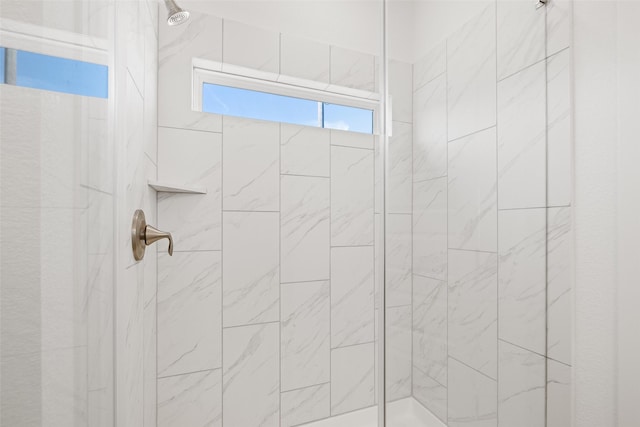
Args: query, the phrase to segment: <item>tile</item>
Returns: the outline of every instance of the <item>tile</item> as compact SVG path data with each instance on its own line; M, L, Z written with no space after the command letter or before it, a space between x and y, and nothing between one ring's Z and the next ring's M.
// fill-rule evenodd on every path
M329 83L330 65L330 49L329 45L286 34L281 34L280 39L280 73L287 76L291 76L323 83Z
M386 260L387 266L386 279L386 303L387 307L411 304L411 293L412 283L411 270L412 223L412 219L411 215L399 214L388 214L386 222Z
M143 28L145 19L148 15L148 11L145 4L140 1L120 3L117 9L118 20L125 23L122 27L123 31L117 34L124 46L126 42L126 49L124 49L124 61L127 71L141 92L143 91L145 74L144 70L145 52L145 40Z
M92 427L108 427L114 425L114 418L115 412L113 406L113 390L103 389L97 390L90 390L87 395L87 403L88 425Z
M330 378L330 287L329 281L281 284L281 391L286 391L328 382Z
M374 56L364 53L354 51L334 46L331 46L331 61L330 82L335 85L370 91L375 91L375 65Z
M572 253L571 208L549 208L547 220L547 305L548 318L547 331L547 356L568 365L572 363L572 344L573 340L572 325L573 314L572 267Z
M112 195L90 189L88 192L88 205L86 213L88 229L92 230L87 236L87 254L102 254L113 253L114 247L114 241L113 236L115 224L114 213L114 198Z
M200 58L205 60L222 62L222 19L211 16L191 10L190 19L182 25L176 26L168 26L163 24L159 26L158 103L158 124L162 126L204 130L220 132L222 127L222 116L192 110L192 75L193 71L192 62L193 58Z
M269 323L242 327L226 328L223 332L223 411L225 424L232 426L278 426L280 421L279 362L279 327L277 323Z
M279 207L279 165L280 135L278 123L228 117L225 116L223 127L223 210L265 211L277 211Z
M281 157L280 173L285 174L330 177L330 139L331 131L307 126L301 126L281 123L280 153Z
M500 209L534 207L544 207L546 203L546 135L545 66L544 60L498 83L498 125L497 129L498 147L498 197Z
M413 185L413 273L437 279L446 280L447 273L447 176L438 179L416 182Z
M499 424L504 426L539 427L545 427L545 395L546 391L545 384L546 378L545 357L512 345L500 340L499 346L498 417Z
M281 398L281 427L290 427L329 417L330 415L330 383L317 385L282 393Z
M487 377L452 358L449 358L449 365L448 412L448 427L455 427L469 426L478 427L497 427L497 404L496 400L497 390L496 381Z
M414 182L446 176L447 172L447 108L446 75L441 75L425 85L415 92L413 102L413 177Z
M447 342L448 338L447 311L447 282L414 275L413 292L413 329L412 340L413 366L423 373L441 384L447 384Z
M332 348L364 343L374 341L374 284L373 247L343 247L331 249L331 342Z
M448 316L449 355L492 378L496 378L497 370L497 255L492 253L449 250Z
M377 136L375 136L374 143L374 210L377 215L383 212L383 204L385 203L384 192L384 183L383 178L385 178L385 168L384 159L382 155L382 148L381 139Z
M223 311L224 327L267 322L278 320L279 288L279 214L268 212L223 212Z
M570 91L570 50L566 50L547 59L547 191L547 206L566 206L571 205L572 165Z
M389 93L391 97L392 111L392 115L393 121L398 121L408 123L412 122L412 105L413 89L412 84L413 78L412 65L408 63L393 60L389 60Z
M433 414L446 424L447 420L447 388L420 371L414 365L413 370L412 383L413 397Z
M280 224L281 264L281 282L285 283L292 282L329 279L330 273L330 178L299 176L290 176L282 175L281 180L281 205Z
M413 67L413 85L414 91L420 88L438 76L446 71L446 56L447 54L445 41L439 43L428 53L416 62Z
M158 38L151 17L147 13L147 19L143 19L144 23L143 28L145 35L145 70L144 85L142 89L144 95L143 116L143 139L145 146L145 152L152 161L157 164L158 128L158 100L157 96L158 90L158 68L159 58ZM150 12L150 8L155 10L155 24L157 27L158 3L151 6L148 2L144 8Z
M113 254L88 255L88 272L87 332L87 362L88 376L87 381L89 390L105 389L110 386L112 392L114 373L113 349L114 345L114 321L113 317L114 305L114 269Z
M142 425L144 417L144 389L143 385L144 377L144 349L143 288L144 271L141 265L136 264L127 268L123 274L122 282L118 284L120 291L116 293L116 300L115 331L117 352L116 357L117 370L115 383L116 387L116 423L127 425Z
M497 203L496 152L496 134L495 127L450 143L448 157L448 244L450 248L496 252L497 248Z
M372 150L366 150L332 146L331 151L331 245L338 246L369 245L373 244L374 212L374 154Z
M220 250L222 245L221 236L222 170L222 136L216 133L159 127L158 132L158 180L165 183L207 188L207 194L158 193L158 228L165 230L170 230L174 238L176 251L195 250Z
M392 213L411 213L412 193L412 125L409 123L397 122L393 122L393 136L389 137L388 154L388 175L387 212Z
M496 121L496 28L495 4L491 4L485 8L482 13L468 22L447 40L447 50L448 136L449 141L495 125Z
M545 354L546 340L546 209L522 209L499 211L499 237L498 276L499 338L540 354Z
M203 251L201 252L175 252L172 257L165 254L158 255L158 376L161 377L219 368L221 364L221 253L217 251Z
M331 145L347 147L359 148L374 149L374 141L375 135L345 130L340 130L330 129L331 137Z
M331 359L332 368L331 377L331 412L332 416L374 405L374 353L375 347L374 343L361 344L332 350Z
M570 366L560 363L547 358L547 417L546 422L548 427L562 427L571 425L572 397L572 387L571 380L572 374Z
M557 0L552 2L548 2L546 6L546 10L547 54L549 56L554 54L565 48L570 46L572 38L572 24L573 0Z
M157 321L158 315L157 311L158 261L157 247L150 249L148 247L144 262L143 297L143 364L144 368L143 377L143 397L144 413L143 418L145 423L151 425L157 425L157 378L158 372L157 365L158 357L157 350L158 346L157 342L158 334Z
M278 33L265 30L255 27L224 19L224 25L223 48L223 63L230 64L246 67L254 70L265 71L273 73L279 73L280 45L280 38Z
M537 8L527 1L516 1L498 0L497 5L497 53L498 81L519 71L545 58L545 44L546 40L545 27L546 7Z
M412 340L412 309L411 305L397 307L391 307L386 310L386 323L387 339L385 343L386 347L386 385L387 389L386 396L387 401L393 401L411 396L412 360L411 354Z
M221 370L217 369L163 378L158 381L158 427L205 426L222 426L222 387Z

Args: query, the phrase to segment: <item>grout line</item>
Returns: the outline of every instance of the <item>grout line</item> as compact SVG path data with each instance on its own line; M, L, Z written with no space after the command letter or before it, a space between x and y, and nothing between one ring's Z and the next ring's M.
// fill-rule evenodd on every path
M544 358L546 357L545 355L538 352L522 346L509 341L502 338L498 338L498 341L500 341L518 348L529 352L542 357Z
M534 67L542 62L546 62L547 58L546 53L544 58L540 59L535 62L520 69L508 75L497 80L497 84L498 83L504 82L503 81L515 76L520 73L524 71Z
M280 173L281 176L303 177L312 178L330 179L330 176L312 175L302 174L284 173Z
M449 250L461 251L466 252L489 253L487 254L497 254L497 251L490 251L476 250L470 249L452 248L446 248Z
M332 294L332 287L333 283L331 279L332 275L332 248L331 244L332 238L332 187L334 177L332 173L332 160L331 139L333 134L331 131L329 134L329 209L329 288L329 416L332 416L332 356L331 352L332 346L332 319L333 315ZM329 59L331 59L331 49L330 47ZM331 71L331 65L329 68L329 74Z
M317 283L330 281L330 279L318 279L314 280L306 280L296 281L280 282L280 285L290 285L302 283L302 284L307 283Z
M279 390L278 397L278 406L279 410L278 419L278 425L281 426L282 422L282 341L282 284L278 283L279 296L278 303L279 307L278 314L278 364L279 362L278 385ZM282 271L282 184L283 176L280 174L278 181L279 192L278 193L279 205L278 214L279 218L278 225L278 248L277 252L278 256L278 282L280 282ZM282 123L278 123L278 170L282 171L282 143ZM279 34L280 52L281 48L282 33ZM279 67L281 70L281 56L279 53Z
M446 353L447 357L446 362L446 392L447 394L445 408L446 406L446 423L449 423L449 363L448 359L449 353L449 269L449 181L449 144L447 141L446 148L447 163L446 166L446 204L446 239L447 243L446 258L446 276L445 285L446 311L445 315L446 321ZM445 41L445 54L445 65L444 77L445 81L445 114L446 140L449 141L449 76L448 69L449 63L448 56L449 42L447 38Z
M224 116L221 116L221 127L222 131L220 145L220 165L221 169L220 176L221 177L220 184L220 245L221 249L220 258L220 318L221 334L220 338L221 348L220 352L221 368L220 379L221 383L220 404L220 411L221 425L224 425L224 386L225 382L224 367L224 345L225 341L224 332L224 290L225 286L224 273L224 211L222 210L224 201L224 147L225 143L224 124ZM224 39L224 20L222 20L222 35Z
M295 391L299 391L308 389L313 387L317 387L325 385L329 385L331 383L328 381L324 381L326 382L317 383L303 386L285 390L281 390L282 394Z
M443 387L448 388L446 387L448 386L443 384L431 375L425 372L420 368L416 366L415 369L424 375Z
M493 128L497 128L497 124L495 124L488 127L481 129L478 130L455 138L451 140L448 140L448 143L456 142L471 136L473 136ZM448 112L447 115L448 117Z
M496 0L494 4L495 44L494 43L495 51L496 80L495 89L495 127L496 131L495 146L495 186L496 208L496 215L495 219L496 223L496 255L499 253L499 233L500 235L498 208L499 208L499 157L498 150L499 120L498 101L499 97L498 84L498 56L497 52L498 40L498 5ZM499 256L496 257L496 326L495 328L496 336L496 421L499 425L500 403L500 384L499 380L500 376L500 351L499 347L500 323L500 269Z
M374 148L360 147L356 147L347 145L331 144L330 143L331 147L338 147L354 149L360 150L364 150L373 152L374 150Z
M261 326L273 324L281 322L278 320L274 320L272 321L262 322L245 324L237 325L225 326L221 329L233 329L246 327L255 326Z
M205 369L194 371L182 372L180 373L162 376L157 376L157 380L159 380L176 377L183 376L200 373L209 372L213 372L218 370L222 370L222 367L218 367L216 368Z
M414 276L419 276L417 277L425 278L441 282L447 283L447 278L441 279L443 278L437 278L422 274L423 273L413 273Z
M486 374L473 367L472 367L466 363L450 355L448 357L453 360L470 369L493 381L497 383L498 382L497 378L493 378Z
M222 130L218 132L214 131L199 129L194 129L183 127L170 126L162 125L164 126L158 125L158 130L163 129L170 129L183 131L192 132L199 132L203 133L212 134L222 135L223 131ZM225 115L216 114L222 119Z
M331 351L347 348L365 345L374 344L375 347L375 338L373 341L369 341L365 342L352 344L335 347L331 348Z
M544 21L545 25L544 49L545 53L544 79L545 89L545 207L545 258L545 305L544 309L545 317L545 346L544 351L545 363L544 370L545 368L544 390L545 394L544 405L544 425L546 426L548 422L548 389L549 379L548 358L549 336L548 332L549 324L549 317L548 313L549 301L549 265L548 261L549 247L549 209L548 205L549 199L549 150L548 146L549 132L549 107L548 84L549 79L548 72L548 64L549 64L547 43L548 39L547 27L548 11L547 4L543 5L545 17Z

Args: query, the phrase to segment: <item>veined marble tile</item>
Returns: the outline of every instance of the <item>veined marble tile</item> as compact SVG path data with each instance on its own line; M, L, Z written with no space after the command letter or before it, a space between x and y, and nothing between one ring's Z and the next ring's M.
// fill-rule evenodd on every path
M393 136L389 138L388 155L388 161L389 167L388 174L387 213L411 213L412 204L412 124L394 121L393 124Z
M332 348L370 342L374 340L374 255L372 246L366 247L341 247L331 248L331 340Z
M497 248L497 188L496 165L496 132L495 127L487 130L450 143L448 153L449 160L448 173L448 243L450 248L488 251L495 252Z
M387 241L386 248L387 252L386 257L387 266L386 297L386 303L388 307L411 304L411 290L412 286L411 267L412 257L411 253L412 249L412 219L411 215L401 214L388 214L386 224L386 237Z
M225 327L256 323L260 323L278 320L279 288L279 212L223 212L223 318Z
M110 386L112 392L114 373L113 355L114 341L113 331L114 326L113 311L114 306L113 293L114 283L113 254L88 255L88 291L87 318L87 340L88 390L105 389Z
M92 254L102 254L113 253L114 245L113 233L115 224L113 208L114 204L114 200L113 196L99 191L89 190L88 195L87 219L88 229L92 231L86 237L88 241L87 253Z
M544 207L546 203L546 179L545 175L546 155L546 116L545 63L542 61L498 83L498 197L500 209L534 207Z
M496 378L497 370L497 254L469 251L449 250L448 317L449 355L492 378Z
M281 128L280 150L281 156L281 168L280 172L284 174L318 176L325 177L330 177L330 139L331 131L324 129L316 128L308 126L301 126L282 123Z
M492 126L496 125L496 24L495 5L491 4L485 8L482 13L467 23L447 40L448 122L448 140L450 141Z
M157 348L158 331L157 324L158 315L157 311L158 263L158 250L157 246L153 248L147 248L144 263L143 296L143 359L144 357L143 388L144 422L151 425L157 425L157 377L158 373L157 364L158 359Z
M328 417L330 416L330 383L327 383L281 393L281 427L291 427Z
M545 385L546 378L545 357L499 340L498 420L500 425L526 427L545 427L545 396L546 392Z
M90 390L87 394L87 401L88 425L92 427L109 427L114 425L115 412L113 408L113 389L99 389L97 390Z
M413 273L442 280L446 279L447 273L447 177L413 183Z
M446 42L443 41L439 43L428 53L416 62L413 67L413 87L415 91L446 71Z
M547 335L547 356L568 365L572 364L572 301L573 297L571 267L572 263L571 258L571 208L549 208L547 215L547 281L547 308L548 314Z
M215 427L222 427L222 388L221 369L217 369L158 379L158 427L210 426Z
M547 426L550 427L563 427L571 425L572 412L571 367L547 358Z
M545 20L546 14L545 7L537 8L532 6L530 1L516 0L498 0L497 5L497 52L498 80L502 79L523 69L545 58Z
M144 377L144 349L143 288L144 270L142 264L135 264L125 270L122 282L117 293L115 324L116 332L116 346L118 350L116 356L116 362L120 368L116 370L116 405L118 409L116 415L117 423L127 425L143 425L144 413L144 389L143 385Z
M412 342L412 309L411 305L397 307L391 307L386 309L386 318L387 339L385 343L386 347L386 386L387 388L386 397L387 402L411 396L412 360L411 352Z
M449 357L448 368L448 427L497 427L498 423L497 416L497 386L496 381L463 364Z
M276 73L280 73L280 37L279 33L265 30L241 23L224 19L223 54L223 59L224 63L242 66L256 70Z
M571 204L572 165L571 160L571 118L570 95L570 51L568 49L547 59L547 181L547 206L567 206Z
M499 211L499 255L498 259L499 297L499 338L540 354L545 354L546 338L546 209L522 209Z
M285 283L292 282L329 279L330 273L330 178L282 175L281 180L280 224L281 260L281 282Z
M446 76L443 74L426 84L414 93L413 108L413 181L422 181L447 175L447 107Z
M159 181L207 188L207 194L192 194L158 193L158 228L165 230L170 230L175 240L176 251L195 250L220 250L222 245L221 238L222 170L222 134L160 127L158 134L158 161Z
M278 123L230 117L225 116L223 126L223 210L263 211L279 211L279 164L280 132Z
M281 392L327 382L330 380L330 285L329 281L281 284Z
M369 150L332 146L331 151L331 245L336 246L372 245L374 238L374 155L373 150Z
M374 367L374 356L375 346L373 342L365 344L333 349L331 355L332 370L331 375L331 416L367 407L374 404L374 382L375 378Z
M190 19L184 24L176 26L159 25L158 109L158 124L162 126L206 130L220 132L222 128L222 116L192 110L192 75L193 71L192 62L193 58L199 58L218 62L222 62L222 19L191 10Z
M158 255L158 376L161 377L219 368L221 363L221 253L217 251L202 251L200 252L175 252L172 257L165 254Z
M364 53L354 51L334 46L331 46L331 83L337 85L352 88L370 91L375 91L375 65L374 56Z
M414 275L413 292L413 365L422 372L441 384L447 384L447 336L448 332L447 317L447 282Z
M330 130L331 138L331 145L347 147L360 148L373 149L375 136L371 134L357 132L345 130L332 129Z
M132 1L128 2L122 2L117 5L117 12L118 20L123 23L123 31L116 33L116 37L128 46L125 51L124 60L125 67L141 93L143 92L145 73L144 64L145 66L145 35L143 30L146 16L148 16L148 11L145 5L140 1Z
M329 83L330 67L330 49L329 45L286 34L280 34L280 73L287 76L297 77L318 82Z
M412 85L413 77L413 68L411 64L393 60L389 60L389 91L392 101L392 117L393 121L398 121L408 123L412 122L412 107L413 89Z
M412 378L413 388L413 397L421 404L442 421L445 423L447 422L447 388L420 371L414 365Z
M565 48L570 46L572 37L572 24L573 0L556 0L547 3L546 7L547 11L546 24L547 55L549 56L554 54Z
M277 323L263 324L229 328L225 328L223 332L224 341L223 350L223 411L225 424L231 426L254 426L275 427L279 426L280 416L280 410L279 327Z

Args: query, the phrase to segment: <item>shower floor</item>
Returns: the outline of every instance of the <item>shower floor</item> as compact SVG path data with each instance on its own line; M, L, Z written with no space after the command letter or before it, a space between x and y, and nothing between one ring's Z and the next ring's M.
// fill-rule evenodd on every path
M410 397L390 403L387 408L387 427L447 427L441 421L414 399ZM365 409L326 419L303 425L299 427L377 427L377 407L371 407Z

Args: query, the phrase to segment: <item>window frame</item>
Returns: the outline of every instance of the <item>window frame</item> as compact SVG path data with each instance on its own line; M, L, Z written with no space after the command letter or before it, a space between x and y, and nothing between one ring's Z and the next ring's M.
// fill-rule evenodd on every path
M205 83L261 92L290 97L299 98L312 101L333 104L370 110L373 112L372 119L372 135L379 135L379 118L380 108L379 95L371 92L368 97L357 96L349 93L341 93L341 88L334 85L326 85L326 89L317 89L318 82L310 82L307 86L303 80L299 80L300 84L287 83L269 79L211 69L198 64L193 66L192 81L193 85L192 92L192 108L196 111L203 112L202 107L203 88ZM349 88L344 88L344 92L350 92ZM330 130L330 128L320 128Z

